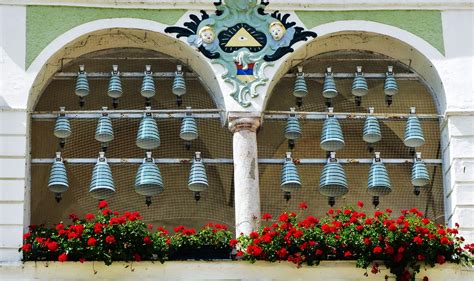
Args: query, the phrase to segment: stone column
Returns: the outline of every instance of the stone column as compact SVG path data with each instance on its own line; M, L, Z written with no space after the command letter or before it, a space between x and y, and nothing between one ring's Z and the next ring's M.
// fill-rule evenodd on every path
M238 236L242 233L247 235L258 228L260 224L260 202L259 183L258 160L257 148L256 131L261 122L260 116L231 116L229 118L229 128L233 135L233 149L234 171L235 214L236 234Z

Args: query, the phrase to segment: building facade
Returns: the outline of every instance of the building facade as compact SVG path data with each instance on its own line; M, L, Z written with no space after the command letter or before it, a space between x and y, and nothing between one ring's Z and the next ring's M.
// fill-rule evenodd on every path
M214 5L211 1L106 1L0 0L0 264L19 264L23 232L31 224L53 223L66 219L69 212L86 213L98 202L88 194L92 167L102 149L112 165L116 190L112 204L122 211L139 209L149 223L171 227L178 224L201 225L209 220L233 226L236 233L249 233L259 225L261 213L295 209L298 202L307 201L315 213L324 214L327 198L318 192L319 174L333 148L324 149L320 142L323 123L331 108L340 121L346 145L336 156L344 165L349 183L349 194L336 198L336 207L364 200L368 206L373 198L367 191L367 173L375 151L385 160L392 181L392 194L380 198L380 207L399 210L417 207L435 221L451 226L459 222L461 235L472 243L474 239L474 5L469 0L449 1L329 1L272 1L264 10L273 16L290 25L274 27L256 7L258 1L238 1ZM153 154L163 174L166 191L154 198L150 207L144 206L145 199L134 192L132 183L137 163L141 163L144 150L135 147L135 136L146 105L150 106L159 122L161 145ZM50 166L58 149L68 164L70 188L59 204L47 187ZM190 161L198 150L206 163L209 186L198 202L186 187ZM302 189L292 193L289 202L280 189L280 170L287 151L291 151L301 173ZM428 167L430 182L418 197L413 194L410 170L416 152L420 152ZM416 111L424 130L424 145L418 148L404 147L404 122ZM95 123L105 105L114 123L115 137L106 148L94 139ZM371 106L382 125L383 141L368 148L362 138L364 121ZM53 134L54 124L61 107L65 107L74 132L62 147ZM199 139L188 143L179 138L180 120L189 112L199 121ZM302 123L302 137L289 146L283 132L291 108L296 108L295 114ZM146 65L151 65L157 87L156 97L145 102L139 91ZM82 64L88 74L91 93L80 102L74 92L77 74ZM358 65L368 80L369 95L356 99L351 90ZM114 65L119 65L124 95L112 101L108 81ZM384 81L388 67L393 67L399 90L393 97L384 95ZM0 267L7 275L48 278L48 274L28 267L22 271L14 267ZM331 70L336 79L338 96L331 98L322 94L326 89L325 77ZM175 72L184 73L187 91L176 104ZM295 102L294 83L303 72L308 93ZM190 22L200 23L215 17L214 30L190 28ZM217 263L204 268L203 278L229 265ZM234 269L218 278L236 278L238 269L252 276L252 268ZM468 281L470 275L451 268L446 271ZM229 55L243 47L253 51L240 57ZM248 11L248 4L255 10L246 17L231 11ZM283 269L282 276L291 276L293 269ZM440 280L454 280L439 272ZM219 9L225 4L231 10ZM252 53L260 55L252 60Z

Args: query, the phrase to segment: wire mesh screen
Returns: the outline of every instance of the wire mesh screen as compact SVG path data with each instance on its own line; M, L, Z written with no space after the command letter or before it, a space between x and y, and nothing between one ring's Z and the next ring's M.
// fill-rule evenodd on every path
M201 194L201 199L197 203L187 185L191 163L181 164L159 164L165 187L164 192L154 197L150 207L145 206L145 197L136 193L134 189L135 177L139 164L111 164L116 191L114 195L109 201L112 208L122 212L135 210L140 212L146 222L171 227L180 224L185 224L191 227L199 227L210 221L234 225L234 216L232 186L233 170L232 165L205 165L209 181L209 188ZM68 214L73 212L79 215L96 211L97 200L91 197L88 192L94 164L70 164L66 163L70 187L59 204L55 203L54 196L47 188L50 165L40 164L32 164L32 224L53 223L67 219ZM190 151L186 149L184 141L179 138L181 119L175 118L157 119L161 142L160 147L151 151L154 158L192 158L195 151L200 151L203 158L232 158L232 135L226 128L222 128L221 119L197 119L200 137L192 142ZM96 53L71 61L65 59L62 72L77 72L80 64L84 64L87 72L111 72L113 63L119 65L119 72L143 72L146 65L150 65L153 72L174 72L180 62L159 53L134 49L124 49ZM80 109L78 97L74 94L75 78L60 78L52 81L42 95L36 107L36 111L57 111L60 106L65 106L67 110L100 110L102 106L107 106L112 110L112 100L107 94L108 78L89 78L90 92L86 99L84 108ZM195 109L215 109L216 107L211 97L197 78L186 78L187 94L183 96L183 104L179 107L176 102L176 96L171 93L173 78L155 78L156 95L151 101L152 109L185 109L188 105ZM66 141L62 154L62 158L97 158L102 145L93 138L98 119L70 119L73 133ZM145 158L145 151L137 147L135 143L140 119L112 119L115 139L107 145L106 158ZM31 137L33 159L46 158L53 158L59 147L58 139L53 135L55 120L33 119ZM123 95L119 100L118 110L144 110L145 100L140 94L142 78L122 78ZM184 65L183 72L193 71Z
M363 97L361 105L357 106L351 91L352 79L335 79L339 95L331 102L335 112L366 113L369 107L374 107L376 113L409 113L411 107L416 107L416 112L423 114L436 114L436 107L431 95L421 81L413 80L398 80L399 93L394 96L392 106L387 106L383 89L384 79L367 79L370 93ZM297 164L303 187L292 194L292 199L287 203L280 189L280 179L281 165L259 164L262 212L277 213L284 210L295 210L301 201L307 202L312 213L321 214L329 208L326 197L319 193L319 177L324 164ZM379 208L390 208L394 210L408 209L415 206L440 223L444 223L443 186L441 165L428 165L431 181L430 185L422 190L419 196L414 195L411 183L411 164L386 164L392 184L392 193L381 198ZM402 62L371 54L350 52L346 53L329 53L309 59L302 63L305 73L324 73L327 67L332 66L333 73L354 73L357 66L363 66L364 73L386 73L388 65L394 65L394 73L411 73L405 64L409 64L409 59ZM383 139L373 145L373 151L381 152L381 158L406 159L413 159L413 152L403 142L406 119L379 120ZM278 158L283 159L289 148L283 132L286 121L265 119L258 136L259 158ZM361 159L369 159L374 156L362 138L363 127L365 119L341 119L339 122L343 131L345 147L337 152L337 158ZM348 204L355 205L358 200L363 200L367 210L371 209L371 197L366 190L370 164L344 164L350 192L343 197L337 199L335 208ZM328 153L320 148L320 137L324 120L307 120L303 118L300 122L303 136L297 140L291 156L297 161L301 158L326 158ZM425 144L417 148L416 152L421 152L424 159L440 159L440 137L439 122L435 120L421 120L425 138ZM285 77L276 86L266 110L276 111L281 110L288 111L290 107L295 107L295 99L292 94L295 78ZM327 108L321 92L323 79L307 79L309 93L303 100L303 105L296 111L326 112Z

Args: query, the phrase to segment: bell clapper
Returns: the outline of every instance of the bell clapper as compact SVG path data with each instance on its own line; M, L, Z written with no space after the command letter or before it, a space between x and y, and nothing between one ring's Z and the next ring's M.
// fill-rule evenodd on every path
M301 107L303 104L303 98L299 97L297 98L296 99L296 105L297 107Z
M117 108L119 103L118 98L113 98L112 101L113 107L114 109Z
M326 97L325 102L326 107L331 108L329 107L333 107L332 100L333 99L327 98Z
M66 142L64 138L60 138L59 141L59 145L62 150L65 146Z
M176 101L177 105L180 106L182 105L183 101L182 97L181 96L177 96Z
M414 189L414 194L417 196L419 196L421 192L420 187L419 186L415 186Z
M152 200L151 196L146 196L145 199L145 205L146 203L147 207L150 207L151 203L152 205Z
M355 97L355 102L356 106L361 106L362 101L362 97L358 96Z
M60 203L61 199L62 201L62 197L61 193L55 193L55 199L57 203Z
M151 98L145 98L145 106L147 107L151 106Z
M288 139L288 148L291 150L293 150L295 146L295 140L290 139L289 141Z
M190 150L191 148L191 146L192 142L190 141L185 141L185 146L186 150Z
M200 192L194 192L194 198L197 203L201 198L201 196Z
M328 203L332 208L334 206L336 201L335 198L336 197L328 197Z
M372 198L372 202L375 208L376 207L379 205L380 201L379 196L373 196Z
M286 201L287 203L291 198L291 193L289 192L284 192L284 198Z
M390 107L393 101L393 100L392 96L388 96L388 94L385 99L387 106L388 107Z
M84 97L79 97L79 105L82 109L83 108L85 104L85 100Z

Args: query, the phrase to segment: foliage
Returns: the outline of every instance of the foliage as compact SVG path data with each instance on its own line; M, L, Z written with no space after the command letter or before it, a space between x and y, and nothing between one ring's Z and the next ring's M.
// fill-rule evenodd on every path
M474 244L466 245L465 250L462 249L463 238L458 236L458 225L454 228L446 228L433 222L416 209L402 211L400 217L392 218L392 210L388 209L384 212L377 210L371 217L353 208L347 208L340 210L329 210L325 217L318 219L310 215L300 221L296 213L282 213L277 220L270 225L262 227L248 236L239 237L236 247L241 250L236 254L244 259L253 262L257 260L276 261L287 261L295 263L298 267L304 264L310 265L317 264L322 260L356 260L358 267L367 268L373 264L371 271L375 274L379 272L379 265L374 261L383 261L393 274L397 275L397 280L412 280L422 264L432 266L446 262L472 264L473 258ZM264 213L263 218L269 220L272 216ZM306 204L302 203L299 208L306 209ZM358 202L359 207L363 208L363 202Z

